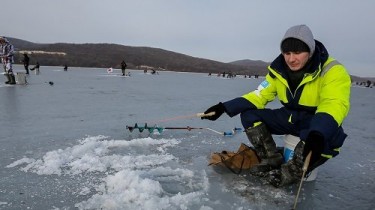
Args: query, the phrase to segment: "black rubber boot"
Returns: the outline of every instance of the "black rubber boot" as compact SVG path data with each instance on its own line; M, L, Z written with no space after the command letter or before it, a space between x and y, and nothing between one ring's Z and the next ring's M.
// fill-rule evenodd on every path
M268 165L269 170L273 168L277 168L282 164L283 160L283 158L281 154L277 152L277 149L276 144L273 139L271 134L264 123L254 127L247 128L245 132L249 140L254 147L257 153L261 160L260 167L266 169Z
M10 77L11 76L7 73L3 74L5 75L8 81L5 82L5 84L9 84L11 80Z
M303 171L302 170L304 162L303 157L304 142L300 141L295 148L293 158L285 164L281 165L281 169L276 169L269 172L267 179L270 184L276 187L280 187L292 184L302 178Z
M13 84L12 85L16 84L15 77L13 74L8 74L10 79L10 80L9 84Z

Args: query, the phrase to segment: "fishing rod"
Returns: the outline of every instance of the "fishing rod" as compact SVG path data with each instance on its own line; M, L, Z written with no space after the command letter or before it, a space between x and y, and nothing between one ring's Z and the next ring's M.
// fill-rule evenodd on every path
M144 126L139 126L136 122L134 126L126 126L126 129L130 130L128 131L130 132L134 132L132 131L137 130L141 133L145 130L146 130L150 133L152 133L157 132L161 134L164 130L185 130L189 131L194 130L207 130L215 133L220 135L227 136L232 136L236 134L237 133L242 131L242 128L238 128L236 127L230 131L222 132L210 128L202 127L192 127L188 126L184 127L161 127L156 125L149 127L146 122Z

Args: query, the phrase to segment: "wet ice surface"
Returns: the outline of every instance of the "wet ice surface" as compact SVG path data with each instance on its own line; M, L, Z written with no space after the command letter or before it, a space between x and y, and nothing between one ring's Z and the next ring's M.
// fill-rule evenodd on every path
M191 118L168 120L177 116L184 116L204 111L208 107L218 102L231 99L255 88L262 80L238 78L228 79L209 77L204 74L162 72L158 75L144 74L140 71L131 71L131 77L122 78L118 69L110 75L103 69L69 68L68 72L62 71L63 67L42 67L40 75L31 75L27 77L29 84L25 86L9 86L0 84L0 96L2 100L0 110L0 157L0 209L188 209L290 209L294 202L297 186L276 189L249 175L236 175L224 170L217 170L207 166L207 158L211 152L237 149L241 142L248 143L244 134L238 134L232 137L223 137L207 130L196 130L188 131L166 130L162 133L128 132L124 126L152 122L162 126L182 126L207 127L221 131L228 131L241 125L238 117L231 118L224 116L214 122ZM375 163L374 146L374 89L352 88L352 109L343 127L349 135L340 155L319 168L317 181L303 184L298 207L302 209L375 209L374 167ZM282 146L282 136L274 136L278 144ZM278 107L280 103L274 102L269 107ZM49 81L54 81L54 86L48 85Z

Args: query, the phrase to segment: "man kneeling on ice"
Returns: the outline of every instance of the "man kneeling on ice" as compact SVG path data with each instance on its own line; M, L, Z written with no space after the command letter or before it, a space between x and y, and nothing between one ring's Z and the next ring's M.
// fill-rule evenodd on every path
M311 150L312 154L307 174L333 157L339 154L339 150L347 136L341 126L349 111L350 105L350 93L351 79L344 66L330 56L322 43L314 39L312 32L306 25L297 25L288 29L281 41L280 47L281 53L270 65L265 79L256 90L234 99L216 104L205 111L205 113L216 112L213 116L202 117L202 119L217 120L224 112L231 117L240 114L242 124L249 140L254 147L261 160L260 164L256 166L256 175L265 176L269 183L276 187L292 184L301 178L303 164L307 155ZM301 140L295 148L293 158L284 164L282 154L278 153L276 146L271 134L280 135L289 134L298 136ZM277 109L265 109L267 103L273 101L277 95L283 107Z

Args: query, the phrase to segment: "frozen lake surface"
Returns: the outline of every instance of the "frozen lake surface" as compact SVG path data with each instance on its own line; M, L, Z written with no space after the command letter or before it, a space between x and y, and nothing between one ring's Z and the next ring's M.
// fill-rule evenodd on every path
M262 80L241 78L229 79L203 74L168 72L162 72L158 75L145 74L141 71L131 71L131 77L121 77L119 69L110 74L104 69L71 68L65 73L62 67L42 67L40 75L27 75L28 85L5 86L4 77L0 79L0 95L1 99L0 114L0 209L145 209L234 210L257 209L292 209L297 189L297 185L278 189L264 184L260 179L247 175L235 175L230 172L213 170L207 163L210 153L225 150L237 150L241 142L249 144L245 134L240 133L231 137L225 137L206 130L166 130L160 134L125 130L127 125L147 123L164 127L177 126L206 127L221 131L229 131L235 127L241 127L239 116L231 118L225 115L215 122L185 117L205 110L216 103L234 98L255 89ZM341 150L341 154L320 167L316 181L303 183L298 209L375 209L375 123L375 88L353 88L351 98L351 111L344 124L344 129L349 136ZM283 146L283 136L273 136L279 146ZM280 102L273 102L268 107L280 107ZM22 66L16 66L16 70L21 71Z

